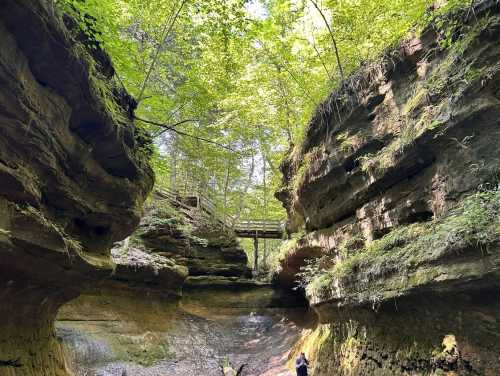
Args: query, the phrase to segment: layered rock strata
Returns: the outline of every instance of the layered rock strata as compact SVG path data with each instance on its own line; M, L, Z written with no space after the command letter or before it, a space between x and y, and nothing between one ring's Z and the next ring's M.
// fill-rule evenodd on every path
M0 305L0 375L66 375L66 366L54 331L53 324L58 308L67 301L75 297L88 285L111 274L113 269L110 253L111 244L128 236L136 227L142 214L142 204L152 187L153 175L147 161L149 144L146 136L135 127L130 117L134 101L112 83L113 70L109 60L101 50L94 50L95 59L86 47L85 41L79 41L54 9L52 2L41 0L5 0L0 7Z
M250 275L246 253L239 245L237 239L230 230L206 217L196 208L185 206L179 207L160 191L156 190L146 208L146 212L137 230L128 238L112 250L113 259L117 266L112 280L123 282L130 287L136 285L146 287L157 287L165 293L170 292L179 296L184 281L187 277L199 280L206 278L224 279L228 281L244 279Z
M378 60L365 65L351 76L318 109L308 128L303 142L282 165L284 185L277 195L288 211L290 230L304 232L283 262L279 280L286 284L301 270L307 296L319 314L321 325L300 343L315 360L315 375L495 375L500 373L497 357L499 353L500 313L496 297L500 291L500 156L498 152L500 103L500 9L497 2L483 1L474 8L439 17L414 38L405 42Z

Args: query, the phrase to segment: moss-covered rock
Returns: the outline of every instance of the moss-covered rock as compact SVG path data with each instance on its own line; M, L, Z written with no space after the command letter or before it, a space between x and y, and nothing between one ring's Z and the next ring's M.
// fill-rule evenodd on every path
M499 116L500 54L500 7L495 1L482 1L472 9L458 10L435 19L417 36L411 38L376 61L367 63L350 77L319 107L306 132L304 140L282 164L283 187L277 194L287 208L290 230L305 232L283 259L278 280L300 279L310 301L318 312L322 323L317 332L309 334L313 356L317 359L316 375L381 375L496 374L500 372L496 360L499 309L492 298L500 289L500 204L499 197L500 159L497 151L500 140Z
M174 272L177 289L181 286L182 282L187 275L196 276L241 277L250 275L247 257L244 251L239 245L234 234L229 230L220 224L211 222L209 218L202 216L196 208L174 207L171 200L160 192L156 190L146 208L146 214L136 232L124 242L113 250L113 256L117 266L115 276L119 279L138 280L142 279L148 281L138 271L149 267L158 271L151 274L150 279L160 275L162 269L171 269L165 273ZM123 274L129 269L129 278ZM169 285L164 285L160 286L167 290ZM136 272L136 277L131 276Z
M485 290L473 297L465 294L428 294L415 298L398 299L378 307L376 311L369 307L335 311L326 307L319 308L322 323L316 329L305 332L302 339L296 346L296 351L305 350L313 360L314 375L435 375L496 375L498 371L497 360L498 348L496 334L499 329L497 317L500 311L498 303L494 297L498 292L494 289Z
M43 0L5 0L0 7L0 152L0 341L0 374L5 375L67 375L66 366L53 329L53 323L59 306L78 295L82 290L111 274L114 268L109 251L113 243L126 237L136 228L142 214L142 205L153 185L153 173L148 163L147 138L136 139L137 130L131 118L132 111L124 100L128 96L114 87L109 59L96 60L94 55L103 51L90 52L82 42L75 38L51 2Z

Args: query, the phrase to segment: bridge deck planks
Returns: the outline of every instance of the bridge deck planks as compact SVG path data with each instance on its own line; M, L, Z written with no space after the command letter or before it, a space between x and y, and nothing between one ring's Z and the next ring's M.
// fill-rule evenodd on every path
M282 221L276 220L241 220L234 224L234 218L229 216L225 218L221 218L217 214L216 207L212 200L204 195L188 194L183 195L169 189L163 189L159 192L170 201L174 205L185 207L198 208L205 213L219 222L223 225L233 229L237 237L244 238L255 238L282 239L284 235L284 225Z

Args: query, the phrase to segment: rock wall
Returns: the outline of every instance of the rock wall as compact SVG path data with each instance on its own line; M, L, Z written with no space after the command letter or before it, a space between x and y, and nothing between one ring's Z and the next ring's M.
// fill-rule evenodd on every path
M113 69L107 56L98 49L90 53L83 40L77 41L74 30L54 10L52 2L41 0L4 0L0 9L0 302L0 375L67 375L67 370L53 327L58 307L75 297L87 286L111 274L113 267L109 252L112 244L128 236L138 224L142 213L142 205L152 186L153 175L148 163L148 141L146 135L136 129L130 117L134 101L112 83Z
M297 347L309 349L314 362L314 375L495 375L500 373L498 362L500 324L497 300L500 284L500 156L498 152L500 103L500 8L497 2L483 1L474 8L440 16L424 29L419 36L408 40L376 61L367 63L344 82L318 109L308 128L303 142L282 165L283 188L276 194L288 211L290 231L303 233L283 261L279 280L286 285L299 270L305 271L302 281L308 298L319 314L321 323L316 330L307 333Z

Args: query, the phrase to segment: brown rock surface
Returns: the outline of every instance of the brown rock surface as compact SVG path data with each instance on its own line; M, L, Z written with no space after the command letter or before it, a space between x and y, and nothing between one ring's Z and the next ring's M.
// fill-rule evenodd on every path
M179 295L184 281L187 276L213 276L219 278L237 278L248 276L250 272L247 264L248 260L246 254L231 231L201 214L198 209L186 207L176 208L171 201L159 190L155 190L150 202L146 207L146 212L137 230L128 238L118 246L113 249L113 259L117 266L113 278L124 282L130 286L135 285L142 285L149 288L155 286L165 293L169 292Z
M127 99L127 95L114 87L110 75L109 58L95 62L82 43L76 42L58 14L54 13L51 3L43 0L5 0L0 7L0 295L0 360L17 366L0 366L0 375L66 375L65 367L53 329L53 322L59 306L77 295L86 285L111 274L113 266L109 251L112 244L130 234L138 224L142 211L142 204L152 185L153 175L147 161L147 143L129 118L131 107L123 106L118 98Z
M317 357L316 375L414 375L474 375L491 375L500 373L497 360L500 311L494 297L500 293L500 204L499 200L500 156L498 145L500 141L500 65L500 7L494 1L483 1L474 8L475 17L469 17L466 11L448 15L424 29L419 38L406 42L377 61L367 64L354 74L319 107L307 130L304 141L282 165L283 187L277 195L288 211L290 231L305 231L296 248L284 261L278 279L289 281L306 262L300 255L316 249L312 264L316 275L309 275L306 291L324 326L308 335L312 356ZM441 344L445 338L451 344L443 350Z

